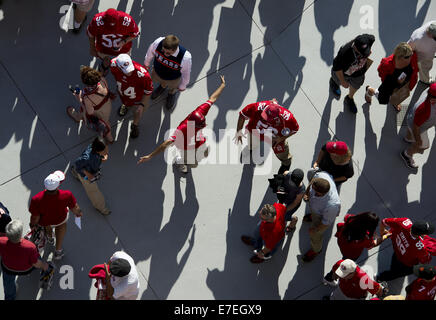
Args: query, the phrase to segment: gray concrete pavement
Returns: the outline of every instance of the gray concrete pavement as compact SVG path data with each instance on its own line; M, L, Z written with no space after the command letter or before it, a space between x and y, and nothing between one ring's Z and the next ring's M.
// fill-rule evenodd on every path
M273 156L270 170L239 164L202 164L184 179L158 156L147 164L136 165L139 156L148 153L164 140L166 131L177 126L191 110L206 100L219 84L218 73L226 76L227 88L208 114L207 123L216 135L216 144L221 145L227 141L218 137L219 129L235 129L239 110L246 104L274 97L294 114L300 125L300 131L290 139L294 168L310 169L322 144L334 137L346 141L353 151L355 176L343 185L341 192L342 210L336 221L340 222L346 213L373 210L383 217L425 218L434 222L433 172L436 165L436 146L415 158L420 170L414 173L407 169L398 154L406 145L402 141L404 112L399 113L376 102L365 104L363 88L355 95L359 113L353 115L329 94L328 82L333 58L341 46L360 33L372 33L377 38L372 50L373 65L367 74L366 84L377 86L380 82L376 69L381 58L390 55L397 42L407 41L413 29L436 17L436 2L401 0L346 0L289 1L279 0L181 0L177 1L97 0L90 15L113 7L131 14L140 27L141 35L134 43L131 57L142 64L148 46L155 38L170 33L177 34L194 59L190 86L179 96L176 109L171 113L165 111L163 98L154 102L141 121L141 136L134 141L128 138L132 113L121 119L116 113L120 100L113 101L111 120L117 142L110 146L109 160L103 165L103 176L99 184L113 213L105 218L93 209L80 184L68 173L71 163L95 137L90 131L73 123L65 113L66 106L75 103L67 85L79 83L79 66L96 64L89 55L88 42L84 29L78 36L60 29L70 1L40 0L4 0L0 6L0 94L2 98L2 125L0 129L0 199L9 209L13 217L29 222L29 199L43 188L43 179L57 168L68 172L63 188L73 192L84 212L81 231L70 216L64 248L67 254L57 266L68 265L74 269L74 289L61 289L62 274L56 274L54 287L47 293L37 289L37 272L19 279L18 299L94 299L95 289L87 275L92 266L106 261L117 250L124 250L134 258L140 273L140 299L319 299L330 291L320 283L323 276L341 256L334 235L336 226L328 231L323 253L308 265L301 262L301 255L309 248L308 225L301 223L305 205L299 209L297 230L286 238L283 247L270 262L259 265L249 263L250 253L240 239L241 234L252 231L258 220L256 213L259 207L274 200L267 181L281 164ZM388 268L392 251L390 243L386 242L358 260L376 271ZM404 288L414 276L392 282L394 292L404 294ZM415 95L406 100L404 107L416 100L422 87L417 87ZM50 260L53 253L46 249L44 256ZM115 89L113 78L109 76L109 84ZM434 130L430 130L430 140L434 139ZM362 29L367 22L370 29Z

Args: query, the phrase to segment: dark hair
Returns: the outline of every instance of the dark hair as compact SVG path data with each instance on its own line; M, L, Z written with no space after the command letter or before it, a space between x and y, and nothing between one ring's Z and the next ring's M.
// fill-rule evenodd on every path
M98 71L90 67L86 66L81 66L80 70L81 78L82 81L85 85L92 86L96 85L101 80L102 74Z
M92 143L92 152L96 152L95 153L103 151L106 147L106 145L103 138L99 136L97 137L96 137Z
M371 212L363 212L350 217L345 224L343 229L342 234L348 241L359 240L364 239L367 235L372 238L379 223L380 219L375 213Z
M320 193L324 195L328 193L330 189L330 184L328 180L321 178L314 178L313 181L312 187L315 187L315 190Z
M174 35L167 35L164 39L162 43L162 47L169 50L176 50L179 44L179 39Z

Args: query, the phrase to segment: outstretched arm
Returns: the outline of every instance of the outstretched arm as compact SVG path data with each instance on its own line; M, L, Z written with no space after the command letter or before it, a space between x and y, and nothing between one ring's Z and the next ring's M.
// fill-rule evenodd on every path
M136 163L138 164L151 160L155 155L160 153L161 152L162 152L173 143L173 141L169 139L167 140L166 140L161 144L151 153L147 155L141 157L139 161Z
M215 91L209 98L209 100L213 103L215 103L218 98L221 94L225 87L226 83L223 75L220 76L221 80L221 84L220 85Z

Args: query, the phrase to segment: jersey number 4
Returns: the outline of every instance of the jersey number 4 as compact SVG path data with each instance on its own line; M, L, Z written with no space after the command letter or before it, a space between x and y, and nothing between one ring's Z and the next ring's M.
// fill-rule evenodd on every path
M133 87L129 87L123 91L122 92L121 86L123 85L119 82L117 82L118 90L121 95L129 97L131 99L135 99L136 97L135 88Z

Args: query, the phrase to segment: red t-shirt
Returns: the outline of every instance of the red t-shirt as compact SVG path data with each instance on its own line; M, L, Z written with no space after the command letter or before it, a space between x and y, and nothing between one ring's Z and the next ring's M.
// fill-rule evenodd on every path
M39 258L39 254L37 249L34 243L25 239L22 239L21 242L16 244L9 241L7 237L0 237L0 256L1 256L3 265L8 269L12 271L27 271L32 268Z
M408 286L406 300L434 300L434 299L436 295L436 278L429 282L419 278L415 280Z
M432 107L430 102L427 98L423 103L421 103L415 111L414 116L413 123L419 127L423 125L430 117L431 113L431 107Z
M407 218L388 218L383 220L384 225L390 228L389 230L392 234L391 238L393 246L397 259L406 266L413 266L417 264L425 264L431 262L431 256L426 250L421 237L412 237L410 230L412 226L412 221Z
M147 95L151 95L153 90L153 83L149 73L143 66L132 60L135 69L129 77L125 73L116 66L115 58L111 60L111 65L110 69L116 81L119 94L123 104L127 106L131 106L138 102L142 100L144 94Z
M60 190L55 194L49 194L44 190L35 195L31 200L29 211L32 216L40 216L39 225L42 226L56 225L61 223L67 218L68 208L73 209L76 205L76 199L70 191L66 190Z
M130 37L137 37L139 34L139 30L137 25L133 18L127 13L119 11L119 15L118 20L115 26L111 27L104 24L103 19L105 12L103 12L96 14L90 23L87 30L89 36L96 38L96 51L113 56L116 56L122 53L128 53L132 47L132 43L131 41L127 43L118 51L113 49L118 47L120 42Z
M276 203L272 206L274 206L276 210L276 216L275 221L271 223L264 221L261 222L260 229L260 235L264 242L266 247L271 250L275 249L274 248L285 235L286 221L285 222L286 207L280 203Z
M370 237L368 232L364 239L360 240L356 240L348 241L342 233L344 228L350 217L355 216L352 214L347 214L344 218L344 222L338 223L337 226L337 231L335 235L338 239L337 242L343 257L353 260L357 260L365 248L372 248L374 239Z
M178 149L183 150L189 150L196 149L206 142L206 138L202 135L201 128L196 128L194 123L195 122L191 121L193 127L188 127L188 115L179 125L172 135L170 136L169 140L173 141ZM204 116L206 116L209 110L213 103L209 100L196 108L193 112L198 112Z
M347 279L339 278L339 286L341 290L344 295L350 298L357 299L365 298L368 292L374 295L378 292L380 288L380 284L374 281L357 265L354 275L351 279ZM344 260L340 260L332 267L332 272L336 271Z
M281 119L280 124L271 125L265 122L260 116L265 108L274 103L268 100L250 104L244 107L240 112L240 113L248 122L246 129L258 135L263 142L265 130L272 130L272 138L287 136L291 135L299 130L299 125L291 112L283 107L279 106L280 111L279 118ZM284 151L284 144L283 142L275 146L274 151L276 153L280 153Z

